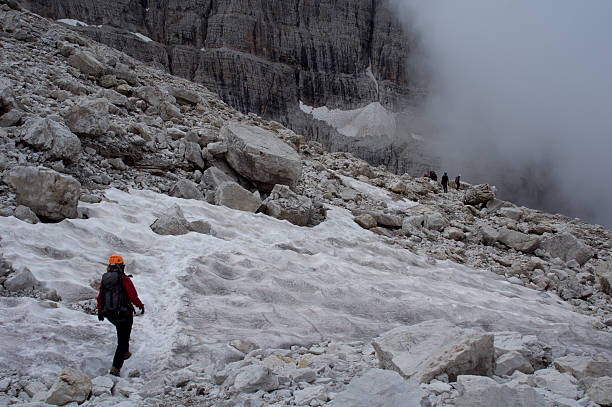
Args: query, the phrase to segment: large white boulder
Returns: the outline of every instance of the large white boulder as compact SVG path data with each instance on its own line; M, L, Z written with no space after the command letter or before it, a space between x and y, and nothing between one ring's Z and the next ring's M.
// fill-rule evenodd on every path
M50 151L50 157L70 161L76 161L81 151L81 143L78 137L66 126L51 119L36 117L27 121L22 130L22 139L24 143L31 146L40 151Z
M422 390L417 382L411 380L407 381L397 373L392 371L379 369L370 369L363 376L354 378L343 392L337 394L334 400L335 407L419 407L429 405L426 392Z
M233 122L224 126L221 130L221 135L227 146L226 160L239 174L252 181L271 187L276 184L295 185L301 176L302 166L299 154L286 143L279 139L271 132L258 127L237 122Z
M251 212L256 212L261 205L261 199L242 187L238 183L231 181L226 181L217 187L215 194L215 204L228 207L234 209Z
M39 217L54 221L60 221L66 218L76 218L78 214L77 207L80 194L80 183L72 177L61 174L53 170L41 167L29 167L19 166L8 172L3 178L3 182L13 187L15 191L18 203L30 207Z
M492 334L480 333L473 330L458 327L444 320L431 320L414 325L396 328L375 339L372 343L382 368L396 371L406 378L412 378L423 383L427 383L436 376L442 374L447 374L453 382L458 375L467 374L492 375L494 365L494 338Z
M314 211L314 207L310 198L299 195L292 191L287 185L276 184L268 197L263 203L265 209L265 213L278 219L284 219L298 226L305 226L309 223Z
M91 379L84 373L78 370L70 368L66 368L48 392L44 403L61 406L73 402L82 403L88 398L93 386Z
M549 253L552 258L559 258L567 262L571 260L576 260L581 266L595 254L593 249L582 241L578 239L573 235L567 232L563 232L554 235L544 240L540 245L543 250Z

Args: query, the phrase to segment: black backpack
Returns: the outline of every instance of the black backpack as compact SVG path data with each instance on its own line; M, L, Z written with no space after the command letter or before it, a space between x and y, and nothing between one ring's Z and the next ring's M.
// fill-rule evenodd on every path
M103 316L112 321L121 321L125 319L129 316L131 311L129 298L123 282L123 272L112 270L105 273L102 278L101 287L101 307Z

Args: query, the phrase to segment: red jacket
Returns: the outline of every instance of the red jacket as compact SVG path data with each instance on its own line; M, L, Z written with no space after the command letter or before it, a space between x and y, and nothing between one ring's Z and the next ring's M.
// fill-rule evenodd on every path
M133 284L128 276L124 274L123 277L123 281L124 287L128 295L128 297L131 303L138 307L143 307L143 303L139 299L137 292ZM100 289L97 298L97 305L98 313L102 313L101 306L101 284Z

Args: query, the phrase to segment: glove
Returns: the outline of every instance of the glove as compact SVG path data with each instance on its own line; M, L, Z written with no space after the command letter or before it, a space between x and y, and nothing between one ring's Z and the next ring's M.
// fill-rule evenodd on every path
M141 312L141 314L142 316L145 312L144 303L143 306L139 307L138 307Z
M98 313L98 319L99 321L103 321L104 320L104 316L100 313Z

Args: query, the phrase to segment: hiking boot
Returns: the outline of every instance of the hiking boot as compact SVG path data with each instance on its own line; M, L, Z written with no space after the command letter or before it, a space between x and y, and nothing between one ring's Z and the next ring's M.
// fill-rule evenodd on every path
M113 366L110 370L110 374L115 376L120 377L120 369L117 368Z
M124 354L124 360L126 360L130 358L132 354L130 353L132 352L128 351Z

